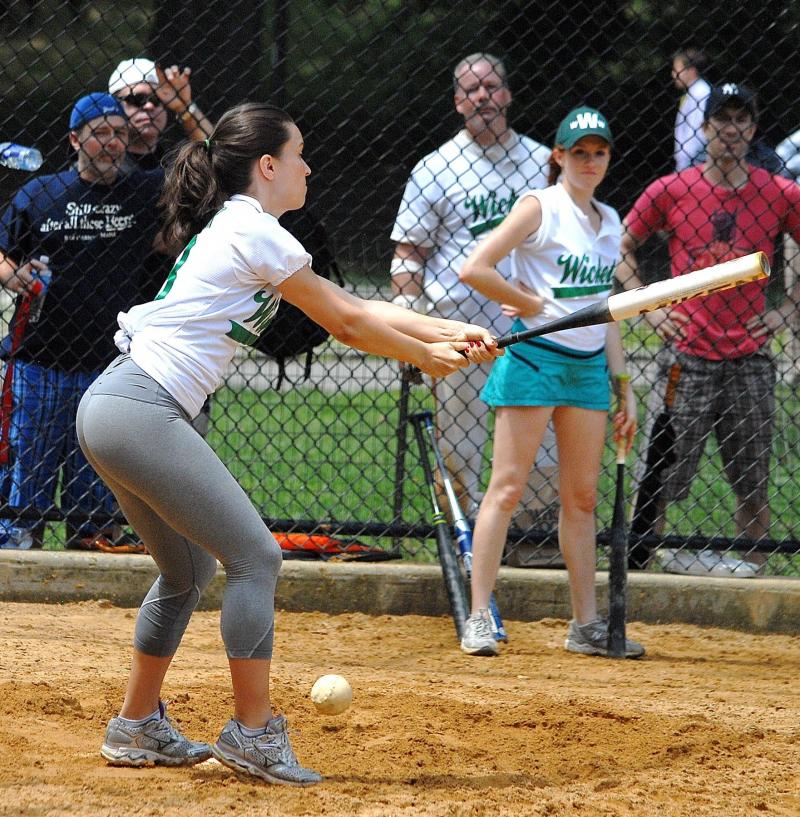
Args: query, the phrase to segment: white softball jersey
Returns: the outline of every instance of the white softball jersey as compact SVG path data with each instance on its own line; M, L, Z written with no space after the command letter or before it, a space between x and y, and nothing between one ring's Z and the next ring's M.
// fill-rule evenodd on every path
M418 162L407 183L391 237L394 242L429 248L424 270L424 290L433 312L444 317L476 322L504 330L499 306L458 280L459 269L476 244L505 218L523 191L547 186L547 165L551 150L531 139L511 131L505 143L497 143L485 149L476 143L465 129L453 138ZM500 273L509 275L509 267L501 266Z
M511 252L512 279L532 289L544 299L544 310L535 316L521 319L528 328L534 328L608 298L613 285L615 271L620 255L621 231L620 218L614 209L593 199L593 203L601 217L599 231L595 231L588 216L580 210L560 182L544 190L526 191L519 200L533 195L539 200L542 210L542 226ZM547 339L571 349L593 352L605 344L607 324L565 330L547 335Z
M134 362L172 395L192 417L196 416L207 396L217 389L238 345L252 345L277 311L281 294L274 288L312 260L301 244L251 197L234 194L203 230L192 239L177 260L160 292L152 302L136 306L117 316L120 329L114 337L120 351L129 352Z

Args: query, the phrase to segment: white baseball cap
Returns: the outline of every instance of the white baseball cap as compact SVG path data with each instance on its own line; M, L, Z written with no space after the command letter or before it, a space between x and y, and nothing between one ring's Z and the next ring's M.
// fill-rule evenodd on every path
M145 82L156 88L159 84L155 63L151 60L146 58L124 59L117 67L109 78L109 91L112 95L127 87Z

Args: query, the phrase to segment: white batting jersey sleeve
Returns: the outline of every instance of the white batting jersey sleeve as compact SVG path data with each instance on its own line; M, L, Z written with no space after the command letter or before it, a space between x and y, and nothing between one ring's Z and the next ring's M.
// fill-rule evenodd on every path
M160 292L152 302L136 306L117 317L121 329L115 338L119 348L130 353L133 361L166 389L194 418L207 398L219 385L238 345L252 345L276 313L281 297L275 287L312 260L301 244L251 197L237 194L229 199L208 225L192 239L177 260Z
M505 218L522 192L529 189L546 187L549 149L531 139L511 131L506 142L482 149L465 130L417 163L409 178L391 235L392 241L428 248L424 277L425 294L437 314L463 320L475 320L485 325L491 322L496 328L500 318L500 308L458 280L459 269L478 241Z
M619 215L611 206L592 200L601 217L599 232L595 232L588 217L577 207L562 184L558 183L544 190L526 192L519 199L534 195L542 205L542 222L540 228L511 252L512 278L530 288L544 299L544 310L535 316L521 319L528 328L534 328L605 299L610 295L620 254L621 226ZM603 324L564 330L550 334L547 338L565 347L583 351L593 351L604 345L607 326Z

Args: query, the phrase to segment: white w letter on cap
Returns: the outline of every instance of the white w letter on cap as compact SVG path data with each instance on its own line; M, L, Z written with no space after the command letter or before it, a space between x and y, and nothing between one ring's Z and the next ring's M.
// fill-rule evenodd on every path
M581 112L577 114L576 119L570 123L570 130L580 129L604 127L605 123L601 121L596 113Z

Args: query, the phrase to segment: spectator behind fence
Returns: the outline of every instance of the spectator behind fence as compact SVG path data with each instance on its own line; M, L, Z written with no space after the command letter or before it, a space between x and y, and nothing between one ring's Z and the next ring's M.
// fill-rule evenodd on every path
M690 166L695 158L705 148L706 140L703 128L703 124L706 101L710 92L710 85L703 76L708 64L707 58L704 52L696 48L687 48L674 53L672 64L672 78L676 88L682 93L677 112L674 131L674 148L675 170L680 171Z
M124 174L138 170L156 170L163 175L163 163L165 156L163 136L168 124L168 111L174 114L188 139L200 142L212 132L213 126L194 101L190 81L191 69L174 66L163 69L148 58L140 57L121 61L109 77L109 92L118 99L128 117L130 137L125 161L121 169ZM154 249L143 259L139 301L148 301L154 298L170 272L174 258ZM206 436L210 427L211 403L209 399L193 423L199 434Z
M658 377L649 402L650 420L663 410L670 370L678 377L670 418L675 440L664 460L663 476L652 533L663 532L666 504L687 498L709 435L714 432L726 474L736 498L736 532L754 542L769 535L768 483L775 405L775 368L768 341L797 307L790 297L777 308L767 308L765 280L647 314L646 318L666 344L657 355ZM754 93L744 86L728 83L714 88L708 99L703 129L708 140L706 163L656 180L649 185L626 216L618 278L625 288L640 286L635 250L656 231L667 231L673 277L760 250L772 259L776 241L783 231L800 237L800 186L748 164L745 157L756 130L758 115ZM657 554L667 572L749 577L755 575L759 565L705 550L696 553L663 548ZM634 566L643 567L647 553L641 553ZM637 467L641 484L646 456Z
M778 144L775 150L783 165L783 174L796 182L800 183L800 128ZM800 312L794 312L789 321L791 331L787 349L790 366L788 380L792 385L796 385L800 380ZM794 239L787 235L784 239L784 271L787 289L791 289L800 282L800 246Z
M776 148L776 152L783 164L784 170L784 175L796 180L800 179L800 129L797 129L778 144Z
M115 491L124 514L143 538L161 571L138 614L130 676L122 709L108 724L101 753L112 765L193 765L213 755L226 766L269 782L308 786L322 780L318 773L300 766L290 746L286 718L271 709L269 678L274 634L274 595L282 553L256 508L213 450L190 427L206 396L219 386L237 348L254 344L283 296L344 342L363 351L405 360L431 375L444 376L471 362L484 362L498 353L486 329L418 315L384 302L361 300L312 272L310 255L277 221L284 212L304 206L309 168L303 158L303 135L285 111L250 102L225 113L206 142L184 144L168 174L164 193L166 242L186 247L180 255L180 274L172 277L156 300L121 313L115 341L123 353L106 368L81 401L77 422L81 446ZM233 685L234 713L214 747L185 739L169 721L159 691L199 597L216 572L218 558L227 573L220 625Z
M747 164L764 169L771 174L787 176L785 165L775 149L768 145L762 137L755 136L750 143L745 158ZM691 162L691 166L703 165L707 158L707 152L705 144L694 157Z
M13 409L1 427L7 432L8 456L2 468L2 498L13 508L43 512L52 509L60 474L60 504L62 512L114 514L116 506L112 495L88 465L78 445L73 424L78 402L86 387L115 353L109 337L116 323L116 314L134 303L138 291L137 269L152 246L157 232L156 206L161 177L150 173L120 174L128 138L128 122L117 99L99 91L77 100L69 118L69 143L77 154L77 162L71 169L31 180L18 191L0 219L0 280L6 289L17 294L17 309L3 346L6 368L3 410ZM43 525L35 520L0 520L0 547L27 547L40 544ZM52 278L46 290L39 318L24 325L21 293L33 293L35 277L46 265L36 260L47 255ZM84 545L112 534L111 526L82 523L76 538Z
M109 78L108 91L119 100L130 122L130 138L123 172L130 172L133 168L152 169L159 167L164 156L164 148L161 139L168 125L168 111L172 113L180 123L187 138L200 142L211 133L213 126L193 100L190 79L191 69L174 66L163 69L146 57L122 60Z
M176 65L163 70L148 58L139 58L122 60L109 77L109 92L116 97L128 117L130 138L121 173L126 174L139 170L155 170L163 176L164 146L162 138L168 123L168 110L175 113L189 139L200 141L210 133L213 127L192 99L189 67L179 71ZM143 260L139 301L149 301L156 295L171 269L172 261L170 256L154 251Z
M190 81L191 69L174 66L163 69L147 57L122 60L109 77L109 92L115 95L128 115L131 128L131 138L123 171L156 168L163 172L163 163L167 157L163 147L163 136L167 126L167 110L171 111L182 126L187 138L194 141L202 141L213 131L213 125L194 102ZM307 206L299 210L290 211L282 217L281 224L312 251L318 273L329 275L328 267L335 265L332 247L324 227L312 207ZM144 259L142 286L139 300L148 301L154 298L169 274L174 259L154 250ZM192 424L204 438L211 428L212 400L209 396ZM278 382L282 381L284 369L281 361ZM287 348L290 344L288 338L283 341ZM292 309L284 304L281 309Z
M611 323L563 331L509 347L505 356L494 363L482 396L496 411L491 478L475 525L471 613L465 625L461 649L471 655L494 655L499 650L486 612L497 574L511 515L520 498L547 425L553 423L559 450L561 511L559 519L559 542L568 570L573 615L565 645L568 651L592 655L607 655L608 623L598 616L595 582L596 544L595 506L609 411L609 377L624 373L625 363L619 325ZM515 318L513 332L536 327L607 299L611 291L620 247L620 220L617 212L594 197L609 168L613 134L603 114L588 107L572 109L558 127L551 159L550 188L523 192L509 217L475 248L461 269L461 279L507 309ZM632 388L627 384L627 412L614 415L616 429L630 447L636 427L636 405ZM626 658L644 655L642 646L628 639L625 646ZM498 262L511 256L512 281L497 272Z
M501 307L459 281L460 267L479 239L502 222L523 190L546 187L549 149L514 130L508 124L508 111L512 98L503 61L489 54L475 53L460 61L454 71L454 103L465 124L456 136L417 162L407 183L391 237L396 243L391 269L394 302L432 315L481 323L500 335L509 330L511 321L502 314ZM488 431L489 408L479 397L491 363L434 383L438 425L443 453L466 512L474 515L480 502L481 471ZM557 464L554 441L550 431L538 461L539 471L531 481L531 505L539 493L549 498L548 482L555 479ZM509 273L505 263L500 270Z

